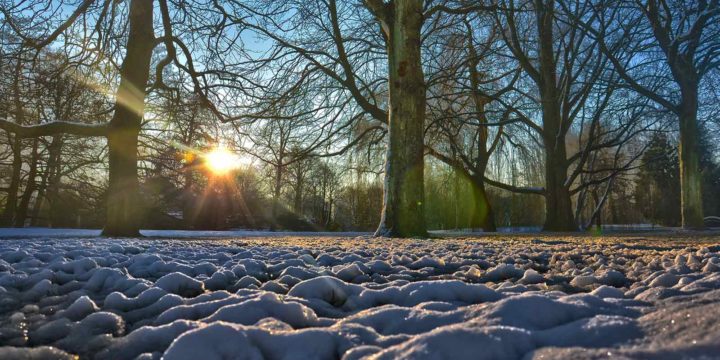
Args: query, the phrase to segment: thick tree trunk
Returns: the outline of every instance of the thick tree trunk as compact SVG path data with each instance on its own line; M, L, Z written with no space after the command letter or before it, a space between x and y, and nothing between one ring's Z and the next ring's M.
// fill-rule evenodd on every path
M682 227L686 229L700 229L704 227L704 221L702 195L702 178L700 170L699 149L699 134L697 118L697 111L698 107L697 98L697 91L690 90L683 91L683 100L680 106L679 126L680 130L679 157L681 196L681 207Z
M116 96L116 109L111 120L108 138L110 175L107 202L107 217L103 235L108 236L139 236L139 211L139 184L137 176L137 152L138 136L144 111L144 104L151 57L154 44L153 21L153 1L145 0L132 0L130 7L130 22L126 56L121 69L121 81Z
M395 0L390 14L383 22L383 27L386 34L389 68L389 137L386 156L383 207L380 224L375 236L410 237L423 237L427 235L424 213L424 184L423 133L426 96L424 77L421 61L421 29L423 21L423 0Z
M130 126L123 128L113 129L108 137L110 174L107 201L107 217L103 235L108 236L139 236L139 183L137 177L137 146L139 129L134 129Z
M470 228L481 228L486 232L493 232L497 231L494 217L494 213L487 194L485 187L484 179L482 177L478 178L473 178L471 182L473 194L473 203Z
M562 133L559 107L557 101L557 97L544 95L542 100L543 104L543 123L544 131L543 135L545 159L545 194L546 216L543 231L577 231L578 228L574 218L571 196L567 183L567 158L565 136L557 136ZM556 92L548 90L546 93L554 94Z
M565 145L555 144L554 141L545 144L545 156L546 193L545 197L546 211L546 217L543 230L548 231L578 231L573 215L571 196L568 188L565 184L567 177L567 172L565 150ZM556 145L557 149L553 150Z
M539 40L539 86L542 107L543 135L545 158L546 198L546 217L543 231L577 231L577 226L574 219L571 197L567 182L567 155L565 139L568 128L563 122L561 114L560 95L561 91L557 82L557 70L553 38L554 10L554 1L548 0L535 0Z
M38 158L38 138L33 139L32 154L28 176L27 183L16 212L14 222L14 227L24 227L27 216L30 201L37 188L36 178L37 174Z

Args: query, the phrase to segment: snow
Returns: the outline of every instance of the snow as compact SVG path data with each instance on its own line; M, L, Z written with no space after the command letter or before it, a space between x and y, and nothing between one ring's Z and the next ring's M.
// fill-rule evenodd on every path
M519 280L523 284L533 284L540 283L544 281L544 277L535 270L533 269L529 269L524 272L523 277Z
M624 294L622 290L611 286L603 285L589 293L603 299L610 298L624 298Z
M205 291L203 282L194 279L182 273L174 272L163 276L156 281L155 286L168 292L185 297L193 297L201 294Z
M597 278L594 276L584 275L580 275L573 278L573 279L570 283L570 285L578 287L587 287L597 283Z
M291 236L295 237L302 236L362 236L370 234L366 232L300 232L249 230L237 229L235 230L225 230L219 231L206 230L202 231L192 230L141 230L142 236L152 237L171 238L175 239L182 238L217 238L240 237L260 237ZM100 236L102 230L96 229L56 228L29 228L6 228L0 229L1 233L0 236L5 239L14 238L40 237L65 238L91 238ZM116 247L112 250L117 251L118 247Z
M70 360L76 359L77 358L67 353L52 347L44 346L33 348L23 348L0 346L0 353L4 358L11 359L34 360L54 359L61 360L65 359Z
M60 312L58 316L67 318L71 320L76 321L80 320L84 318L88 315L98 310L98 308L94 302L87 296L83 295L76 300L66 309Z
M663 273L653 279L649 284L649 286L654 287L671 287L675 285L680 279L677 275L669 273Z
M474 359L517 359L534 348L533 340L530 332L521 329L510 327L477 327L454 325L437 329L387 349L374 355L369 356L368 359Z
M232 234L230 238L195 239L185 232L169 232L167 238L105 239L80 231L58 236L34 229L24 232L12 229L10 239L0 241L0 358L44 359L49 358L148 359L399 359L594 358L612 356L650 358L711 357L720 352L720 246L714 236L701 241L625 238L612 240L572 238L564 239L510 238L408 240L302 234L297 237L268 237Z

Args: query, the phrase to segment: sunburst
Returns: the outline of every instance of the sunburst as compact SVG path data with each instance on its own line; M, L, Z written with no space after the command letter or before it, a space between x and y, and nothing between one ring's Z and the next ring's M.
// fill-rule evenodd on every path
M213 173L217 175L225 175L239 168L241 164L240 158L234 153L223 147L217 147L212 150L203 156L206 167Z

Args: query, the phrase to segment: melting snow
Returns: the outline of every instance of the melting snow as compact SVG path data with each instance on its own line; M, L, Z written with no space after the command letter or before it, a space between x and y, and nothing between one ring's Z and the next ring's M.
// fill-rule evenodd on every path
M521 239L409 240L329 237L216 239L107 239L92 237L50 237L41 235L0 241L0 358L44 359L51 358L142 359L433 359L596 358L614 355L629 358L713 357L720 353L720 249L717 244L654 242L652 246L595 241L547 241Z

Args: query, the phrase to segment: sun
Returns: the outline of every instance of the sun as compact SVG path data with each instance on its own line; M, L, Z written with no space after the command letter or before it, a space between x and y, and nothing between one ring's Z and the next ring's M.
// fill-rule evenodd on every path
M205 165L210 171L217 175L223 175L239 168L241 164L240 158L224 147L218 147L204 155Z

